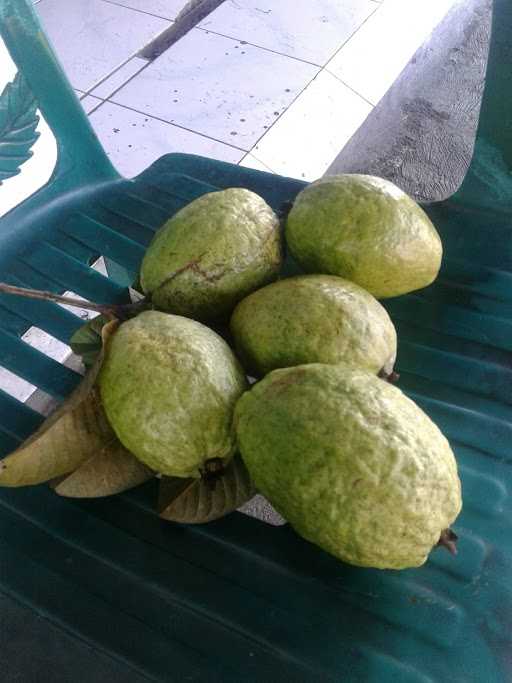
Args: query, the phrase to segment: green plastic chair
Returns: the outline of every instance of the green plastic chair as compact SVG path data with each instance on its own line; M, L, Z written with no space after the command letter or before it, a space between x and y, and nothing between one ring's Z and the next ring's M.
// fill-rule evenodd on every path
M202 527L166 524L154 514L155 487L152 482L129 493L102 500L74 501L59 498L45 486L0 491L0 592L15 598L92 648L110 655L151 680L218 682L235 681L329 681L415 683L483 681L493 683L512 680L512 393L512 7L509 0L495 0L491 50L474 158L461 188L449 200L425 206L442 234L446 256L440 280L428 289L386 303L400 333L399 385L427 411L450 439L459 460L465 507L455 527L460 538L458 558L438 550L423 568L399 572L359 569L341 563L296 536L288 526L274 527L239 513ZM133 180L122 179L109 163L51 49L28 0L0 0L0 32L56 136L59 150L57 166L49 183L0 220L0 280L59 292L70 290L96 302L125 302L130 274L136 272L147 243L165 218L202 193L227 186L245 186L259 193L276 208L294 197L303 183L191 155L167 154ZM0 365L60 400L79 382L79 375L26 344L20 337L33 324L66 343L83 321L60 306L1 295L0 300ZM10 452L39 426L42 416L5 393L0 393L0 453ZM109 279L89 267L100 254L109 261ZM0 168L12 171L1 151Z

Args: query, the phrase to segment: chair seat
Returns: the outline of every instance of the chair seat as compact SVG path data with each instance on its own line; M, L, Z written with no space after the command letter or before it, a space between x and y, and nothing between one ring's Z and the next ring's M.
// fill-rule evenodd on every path
M447 265L437 284L426 290L385 303L399 331L400 386L428 412L448 436L459 460L465 506L455 528L460 537L458 558L436 550L423 568L399 572L364 569L344 565L296 536L287 526L275 527L239 513L201 527L165 523L155 515L156 482L108 499L81 501L61 499L45 486L22 489L0 489L0 589L92 646L122 660L134 670L155 680L228 681L446 681L501 681L506 670L512 610L512 593L508 579L512 571L511 436L511 299L507 272L501 269L498 255L476 265L468 254L453 260L462 208L449 202L428 208L448 246ZM112 180L85 194L70 193L38 215L39 228L0 272L0 278L21 285L58 291L71 290L95 302L127 301L126 272L135 274L150 237L168 216L202 193L229 186L245 186L263 195L275 209L293 198L303 183L189 155L166 155L133 181ZM32 348L18 337L32 324L65 342L83 321L57 305L1 296L0 364L61 400L78 382L81 376ZM5 454L37 428L42 416L2 392L0 396L0 447ZM100 254L119 266L119 278L109 279L89 267ZM486 212L473 218L483 225L492 218Z

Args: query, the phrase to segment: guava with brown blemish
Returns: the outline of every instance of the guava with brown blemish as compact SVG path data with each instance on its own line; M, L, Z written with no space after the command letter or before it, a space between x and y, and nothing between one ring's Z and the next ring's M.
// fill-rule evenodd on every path
M158 232L148 248L142 263L140 275L141 286L157 309L206 321L214 320L229 315L236 304L249 293L277 278L282 260L278 218L268 204L255 193L243 188L231 188L221 191L208 193L196 199L175 214Z

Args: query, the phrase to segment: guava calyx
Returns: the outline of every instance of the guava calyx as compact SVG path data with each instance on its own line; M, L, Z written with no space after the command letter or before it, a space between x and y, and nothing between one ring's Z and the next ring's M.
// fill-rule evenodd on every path
M222 476L226 469L226 464L221 458L215 457L205 461L200 470L201 479L207 483L212 490L214 490L218 481Z
M377 376L382 379L392 384L397 383L400 377L400 374L393 370L389 371L383 367L379 372Z

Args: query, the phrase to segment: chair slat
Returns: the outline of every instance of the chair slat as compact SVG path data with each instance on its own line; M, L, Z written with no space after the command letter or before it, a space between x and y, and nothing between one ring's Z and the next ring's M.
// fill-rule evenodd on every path
M44 419L44 417L27 406L1 390L0 391L0 427L19 440L23 440L27 438L40 426Z
M128 222L153 234L169 217L169 212L165 209L150 202L126 193L108 196L102 199L101 206L117 217L120 217L124 225Z
M105 225L83 214L75 214L61 230L66 234L95 250L100 254L111 259L128 270L138 271L139 267L145 252L144 247L112 230Z
M75 388L81 379L80 375L37 350L18 338L0 330L0 365L55 397L63 399Z
M7 309L23 318L30 324L43 330L66 344L74 332L83 324L83 320L57 304L23 297L0 294L0 303ZM9 284L22 287L32 286L24 280L10 275L8 279Z
M87 299L99 303L125 303L129 301L129 296L126 288L120 286L97 271L87 266L52 244L43 242L35 246L29 254L24 255L23 260L32 267L39 271L59 285L59 291L70 290Z
M383 302L390 315L394 319L417 323L431 330L436 330L456 336L463 340L475 341L509 351L512 351L512 321L496 316L487 315L459 306L449 305L425 300L420 296L414 294Z
M0 426L0 458L4 457L19 447L21 440L15 438L13 435L6 431Z

